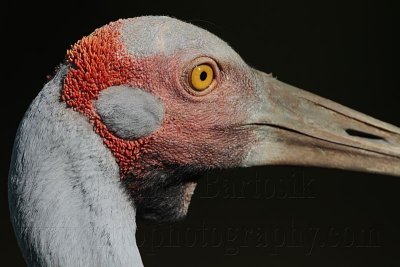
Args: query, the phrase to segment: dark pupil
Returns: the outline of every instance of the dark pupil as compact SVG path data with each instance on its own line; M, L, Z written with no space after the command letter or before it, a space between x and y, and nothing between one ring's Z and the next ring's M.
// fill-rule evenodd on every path
M202 81L205 81L207 77L207 74L204 70L202 73L201 71L200 78Z

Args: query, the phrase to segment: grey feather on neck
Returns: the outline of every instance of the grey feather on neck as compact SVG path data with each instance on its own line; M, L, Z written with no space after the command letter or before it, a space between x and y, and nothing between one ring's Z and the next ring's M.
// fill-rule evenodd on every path
M59 101L63 78L68 70L68 66L61 66L53 80L47 83L28 109L18 130L14 147L9 177L9 202L12 221L20 247L29 266L133 266L142 266L135 238L135 210L133 204L126 194L119 180L118 167L111 153L104 145L100 137L94 133L91 125L84 116L67 107L64 102Z

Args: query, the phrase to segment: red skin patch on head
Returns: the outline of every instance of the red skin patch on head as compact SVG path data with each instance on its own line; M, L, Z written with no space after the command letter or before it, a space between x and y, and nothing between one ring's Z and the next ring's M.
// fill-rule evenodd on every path
M131 172L133 166L137 170L141 166L134 166L134 162L138 160L141 154L145 153L150 138L143 138L136 140L125 140L118 137L109 131L95 110L94 102L98 97L100 92L108 87L116 85L127 84L138 86L143 86L140 81L146 81L145 72L142 71L142 66L146 64L145 59L138 63L126 51L119 39L122 21L118 21L98 29L93 33L77 42L67 53L67 61L71 67L64 81L64 86L61 98L69 106L75 110L85 115L93 126L96 133L100 135L103 140L105 145L111 150L120 168L121 179Z
M120 169L120 174L122 179L131 174L138 178L142 178L155 169L169 165L188 166L195 166L204 168L238 166L250 142L248 131L235 127L247 118L247 103L251 103L253 95L251 82L243 72L246 70L232 68L225 64L224 75L230 75L230 79L221 80L221 86L208 95L201 98L190 96L180 81L188 59L181 59L180 54L167 57L159 55L143 58L136 58L129 54L121 39L121 26L126 22L121 20L102 27L76 43L67 53L67 61L71 67L65 79L61 98L66 104L87 117L93 126L95 132L102 138L104 143L112 152ZM122 139L112 133L102 121L95 109L94 103L102 90L115 85L127 85L145 90L155 95L163 102L165 110L163 122L160 128L149 136L134 140L128 140Z

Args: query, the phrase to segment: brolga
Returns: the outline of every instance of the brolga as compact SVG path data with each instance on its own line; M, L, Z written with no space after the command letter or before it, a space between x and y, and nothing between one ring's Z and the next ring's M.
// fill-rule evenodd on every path
M207 170L275 164L306 165L379 173L400 176L400 129L396 127L279 81L273 77L250 67L223 41L205 30L173 18L150 16L116 21L98 29L72 46L53 78L44 87L29 107L17 131L9 175L9 200L11 218L18 242L28 266L143 266L135 239L136 216L159 221L172 221L185 217L198 178Z

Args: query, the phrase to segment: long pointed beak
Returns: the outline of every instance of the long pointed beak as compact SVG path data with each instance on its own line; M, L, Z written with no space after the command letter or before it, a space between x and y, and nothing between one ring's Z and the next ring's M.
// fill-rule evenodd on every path
M258 81L259 102L254 107L251 118L247 125L254 133L256 140L243 162L243 166L249 166L279 164L317 166L379 173L400 176L400 128L373 118L326 99L281 82L266 74L255 71Z

